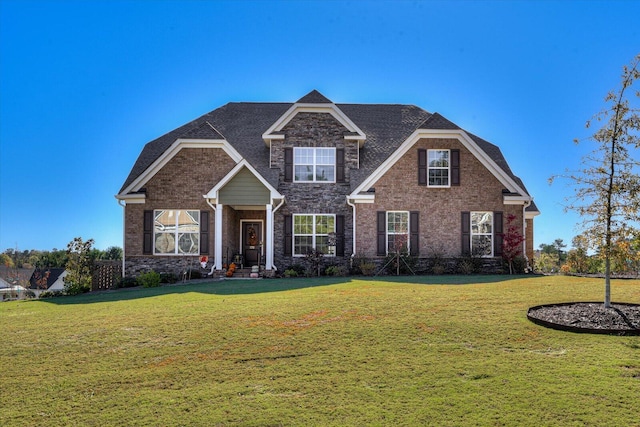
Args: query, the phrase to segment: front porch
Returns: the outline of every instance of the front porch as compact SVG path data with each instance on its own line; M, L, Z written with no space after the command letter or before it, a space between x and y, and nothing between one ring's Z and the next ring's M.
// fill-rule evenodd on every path
M250 165L243 159L218 183L203 197L214 212L214 234L213 265L216 271L221 271L233 262L241 268L257 266L268 272L274 271L274 212L284 204L284 197L272 186Z

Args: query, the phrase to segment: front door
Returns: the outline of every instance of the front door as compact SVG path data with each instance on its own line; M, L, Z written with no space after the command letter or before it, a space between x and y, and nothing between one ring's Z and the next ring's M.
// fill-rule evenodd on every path
M255 265L259 265L262 252L262 223L257 221L242 221L242 249L244 257L244 266L251 267Z

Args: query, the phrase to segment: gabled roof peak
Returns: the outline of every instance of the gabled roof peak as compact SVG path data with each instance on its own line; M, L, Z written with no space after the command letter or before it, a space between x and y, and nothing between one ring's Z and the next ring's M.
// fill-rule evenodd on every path
M457 130L461 128L455 124L436 112L428 118L418 127L421 129L438 129Z
M299 99L296 103L313 104L332 104L333 102L327 98L318 91L314 89L306 95Z

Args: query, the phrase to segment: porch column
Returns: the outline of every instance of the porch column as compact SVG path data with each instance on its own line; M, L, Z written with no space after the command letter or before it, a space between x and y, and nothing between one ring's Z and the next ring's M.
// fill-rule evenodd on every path
M222 220L223 204L216 204L215 215L214 231L215 239L214 247L215 261L215 270L221 270L222 268L223 253L222 252Z
M266 230L265 236L266 240L265 245L265 269L270 271L273 267L273 236L274 232L273 221L273 204L266 204Z

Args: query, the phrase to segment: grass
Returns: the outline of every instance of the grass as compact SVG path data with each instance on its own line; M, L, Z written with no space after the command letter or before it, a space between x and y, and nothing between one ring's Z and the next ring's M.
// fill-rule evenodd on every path
M603 280L565 277L489 277L430 276L381 279L303 279L217 282L93 294L42 301L19 301L0 304L0 367L0 426L120 425L205 426L345 425L532 426L640 426L640 338L576 334L542 328L526 320L526 308L539 304L603 299ZM640 303L640 280L612 281L613 301Z

